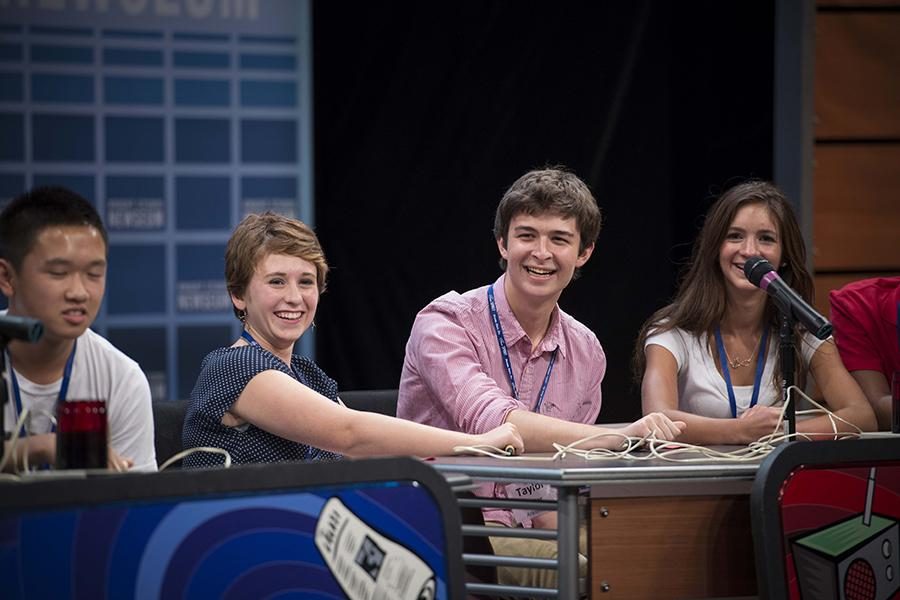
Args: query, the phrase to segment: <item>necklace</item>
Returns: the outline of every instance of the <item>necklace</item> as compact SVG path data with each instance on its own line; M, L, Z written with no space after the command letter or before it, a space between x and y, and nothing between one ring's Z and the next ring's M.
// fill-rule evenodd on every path
M714 331L723 380L727 391L732 417L737 418L737 404L733 386L731 381L730 370L728 364L730 360L727 356L719 327L716 327ZM768 329L764 328L761 335L761 340L759 346L755 376L752 394L749 406L751 408L757 404L762 376L765 368L766 357L765 354L766 343L768 338Z
M726 349L726 359L728 360L729 366L733 369L741 368L749 365L752 361L753 356L751 355L745 359L731 359Z
M742 359L738 358L732 359L728 353L727 349L723 343L722 347L725 353L726 360L728 361L730 368L735 369L745 367L750 365L754 357L754 353L751 353L746 359ZM758 344L759 338L753 343L755 348Z

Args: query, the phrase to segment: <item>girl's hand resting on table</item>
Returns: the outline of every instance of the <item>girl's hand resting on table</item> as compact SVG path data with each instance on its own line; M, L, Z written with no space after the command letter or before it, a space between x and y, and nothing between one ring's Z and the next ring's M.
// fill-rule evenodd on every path
M762 437L767 436L780 429L781 425L781 409L776 407L756 405L748 409L737 418L740 424L740 443L748 444L757 441Z
M675 440L684 430L687 425L682 421L673 421L663 413L659 412L655 412L647 415L621 430L626 436L642 438L652 435L658 440L667 441Z

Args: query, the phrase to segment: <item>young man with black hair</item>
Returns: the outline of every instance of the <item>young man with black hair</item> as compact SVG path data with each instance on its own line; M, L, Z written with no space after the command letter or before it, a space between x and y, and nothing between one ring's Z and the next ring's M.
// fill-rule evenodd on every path
M96 317L105 289L107 265L108 237L101 220L93 206L80 195L61 187L39 187L14 199L0 214L0 290L8 299L8 315L39 319L45 331L38 342L10 341L6 356L8 401L5 409L5 431L11 433L24 409L31 411L30 435L21 437L17 446L17 462L20 466L26 453L30 465L54 464L57 440L49 415L55 415L58 403L68 400L105 400L107 407L109 438L108 467L114 470L156 470L150 386L139 365L89 328Z

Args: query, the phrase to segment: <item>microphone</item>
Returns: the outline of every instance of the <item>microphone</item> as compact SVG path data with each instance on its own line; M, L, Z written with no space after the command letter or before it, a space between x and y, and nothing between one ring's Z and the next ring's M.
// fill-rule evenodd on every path
M43 333L43 324L38 320L33 318L5 315L0 315L0 337L5 341L14 340L23 340L32 343L38 341L41 337Z
M748 259L744 265L744 272L749 281L764 291L773 298L781 311L792 316L817 338L824 340L832 333L832 325L792 289L777 273L770 263L762 257L756 256Z

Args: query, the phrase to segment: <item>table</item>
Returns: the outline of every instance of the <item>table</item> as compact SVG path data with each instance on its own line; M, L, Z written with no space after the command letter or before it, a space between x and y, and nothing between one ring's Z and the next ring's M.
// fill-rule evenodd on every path
M445 478L414 458L398 457L327 462L236 465L231 468L178 470L155 473L123 473L47 472L0 483L0 529L5 537L0 562L4 598L219 598L223 597L412 598L463 599L459 511L450 486L465 485L468 478L455 474Z
M590 487L589 537L591 566L590 589L593 598L745 596L755 594L754 562L749 507L749 493L759 462L727 463L705 460L689 463L653 459L637 461L625 459L590 460L570 455L553 461L522 461L487 457L440 457L430 464L443 473L463 473L478 481L546 483L557 488L559 598L576 598L578 593L577 550L579 522L578 499L580 487Z

